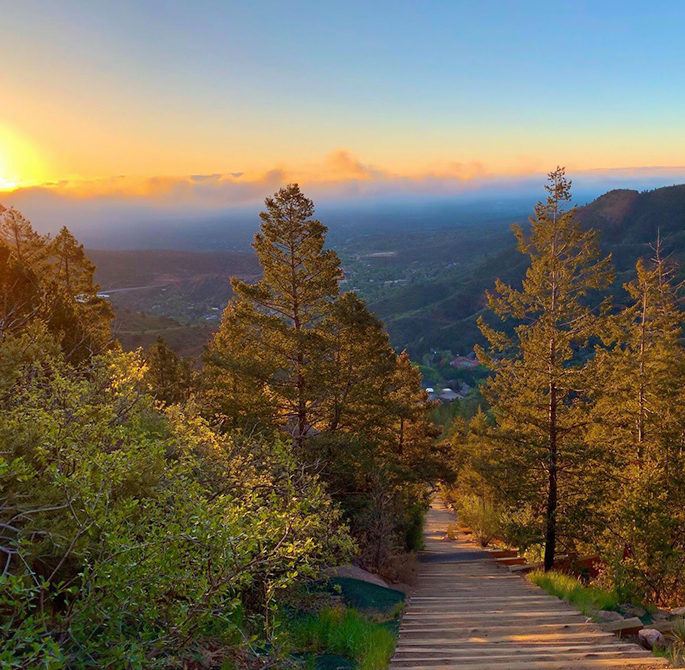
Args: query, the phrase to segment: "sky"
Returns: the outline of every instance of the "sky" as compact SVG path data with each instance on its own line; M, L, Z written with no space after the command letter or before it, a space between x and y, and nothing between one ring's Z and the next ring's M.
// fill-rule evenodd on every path
M197 208L216 211L262 198L283 183L296 180L322 198L372 198L408 194L442 197L536 178L560 164L582 180L622 179L651 186L685 181L685 85L685 4L679 0L644 2L602 0L557 2L525 0L432 2L399 0L268 2L117 0L0 0L0 202L9 201L39 214L53 207L67 212L85 203L89 212L121 205L151 211Z

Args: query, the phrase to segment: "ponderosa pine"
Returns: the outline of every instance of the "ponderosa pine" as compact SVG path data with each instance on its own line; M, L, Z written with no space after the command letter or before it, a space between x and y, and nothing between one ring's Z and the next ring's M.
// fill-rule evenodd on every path
M675 267L665 256L658 241L651 260L637 262L635 279L623 285L629 297L626 307L612 317L594 361L593 420L588 431L588 441L604 450L613 478L613 487L606 495L603 508L608 531L601 539L601 547L616 582L627 577L639 598L668 604L683 596L680 579L684 568L685 532L682 511L685 501L685 402L685 351L681 343L683 315L678 283L674 281Z
M569 208L571 184L561 167L549 174L547 201L538 203L530 220L531 232L528 238L519 226L513 226L519 251L530 256L530 265L520 290L497 281L493 292L488 294L488 306L502 319L511 319L515 324L513 337L494 329L479 320L481 331L490 343L490 353L479 350L480 359L496 373L485 388L496 415L501 459L522 501L527 500L535 514L541 514L545 547L544 558L545 571L553 567L557 541L557 523L560 498L567 493L560 485L560 475L571 480L587 462L587 457L582 452L579 431L584 422L582 397L587 367L583 360L590 338L598 333L601 309L589 305L588 296L591 291L605 288L613 280L610 258L600 258L597 232L580 228L575 208ZM564 514L571 512L564 500ZM571 490L570 481L563 484Z
M266 210L260 213L261 225L253 244L264 277L254 285L232 278L234 297L225 312L220 330L206 357L208 367L219 366L232 378L236 390L268 395L268 401L275 409L276 419L289 429L295 444L300 446L313 425L313 416L321 405L323 392L317 372L324 356L325 342L321 325L338 293L338 283L343 277L338 256L333 251L324 249L326 227L313 217L315 204L301 192L298 184L290 184L265 200Z
M67 358L72 362L80 362L89 359L92 355L103 352L111 343L111 326L113 312L107 300L98 296L99 286L93 282L95 268L86 256L83 247L65 227L55 239L37 234L28 220L17 210L0 206L0 274L6 287L3 297L1 322L9 327L18 323L23 327L28 320L41 320L58 339Z

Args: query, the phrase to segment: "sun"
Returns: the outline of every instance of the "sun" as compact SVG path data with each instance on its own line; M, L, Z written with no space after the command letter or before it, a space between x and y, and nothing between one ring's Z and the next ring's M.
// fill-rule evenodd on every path
M45 179L45 167L43 159L33 144L15 131L4 125L0 124L0 190L5 192L14 190L20 187L37 183Z

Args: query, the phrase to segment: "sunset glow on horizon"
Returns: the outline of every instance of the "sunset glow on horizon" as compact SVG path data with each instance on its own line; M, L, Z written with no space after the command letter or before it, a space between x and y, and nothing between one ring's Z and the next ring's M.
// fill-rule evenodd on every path
M685 58L680 37L685 7L677 2L659 2L647 9L639 3L611 2L562 6L532 1L521 3L426 3L354 2L335 7L313 1L282 5L267 3L100 3L72 2L67 5L34 0L2 6L0 58L13 66L0 70L3 104L0 110L0 192L43 186L86 198L105 190L108 194L159 197L168 183L177 184L196 175L220 175L229 182L268 180L275 173L307 183L371 183L378 179L415 185L429 179L458 184L484 178L543 174L559 163L571 171L675 167L685 165L685 140L680 113L685 99L681 78Z

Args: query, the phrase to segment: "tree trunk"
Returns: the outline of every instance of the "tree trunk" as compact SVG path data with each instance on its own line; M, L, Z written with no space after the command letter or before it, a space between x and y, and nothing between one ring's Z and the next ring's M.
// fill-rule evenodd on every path
M558 482L557 417L557 390L555 381L550 380L549 391L549 413L548 478L548 495L547 499L544 565L545 572L553 569L556 545L556 516L558 500ZM551 360L554 360L555 350L554 342L551 342Z

